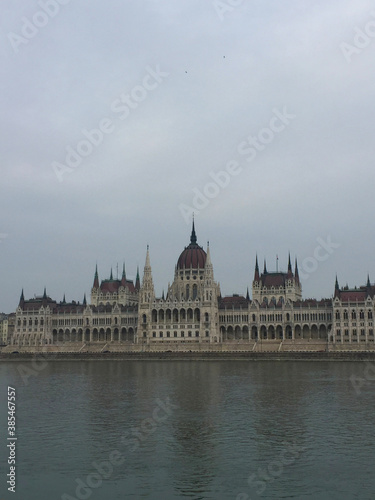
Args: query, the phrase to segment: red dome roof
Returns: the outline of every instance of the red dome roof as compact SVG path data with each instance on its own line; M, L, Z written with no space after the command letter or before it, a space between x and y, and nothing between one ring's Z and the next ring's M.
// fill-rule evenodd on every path
M191 235L190 242L189 246L185 247L178 260L177 264L177 268L182 269L191 267L195 269L200 268L200 269L204 268L206 260L206 253L203 248L198 245L193 221L193 227Z

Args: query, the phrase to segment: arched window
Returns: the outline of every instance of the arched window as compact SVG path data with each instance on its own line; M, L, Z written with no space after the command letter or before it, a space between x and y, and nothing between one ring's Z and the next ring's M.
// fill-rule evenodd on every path
M352 310L351 315L352 320L355 320L356 318L356 311L354 310Z

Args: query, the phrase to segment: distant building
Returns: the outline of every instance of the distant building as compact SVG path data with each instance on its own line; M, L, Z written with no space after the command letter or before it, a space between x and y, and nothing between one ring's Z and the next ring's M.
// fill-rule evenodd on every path
M8 330L8 317L6 314L0 313L0 345L5 345L7 344Z
M297 259L293 270L289 254L286 272L269 272L265 262L263 273L259 272L258 257L256 257L251 299L248 291L245 297L237 294L222 298L219 283L215 282L209 244L205 250L197 243L194 221L189 243L176 260L173 282L168 285L166 294L158 298L155 294L149 248L147 248L142 284L137 270L135 282L127 278L124 265L121 278L114 278L111 270L110 278L100 281L96 266L89 305L84 295L82 303L62 301L58 303L47 295L45 289L43 295L25 301L23 290L16 312L12 315L12 326L7 332L8 341L13 345L26 346L67 345L75 343L98 346L99 350L110 344L145 345L168 350L176 346L228 344L252 344L282 343L286 344L322 342L333 348L338 345L360 344L365 348L374 346L374 333L373 324L375 287L367 280L367 285L357 289L339 288L336 278L334 297L322 300L302 299L302 289L299 277ZM4 337L4 324L1 331Z
M371 285L369 277L368 276L366 285L359 288L349 289L349 287L339 288L338 280L336 279L333 303L333 317L334 324L330 336L329 341L335 343L374 343L374 325L373 325L375 297L375 286Z

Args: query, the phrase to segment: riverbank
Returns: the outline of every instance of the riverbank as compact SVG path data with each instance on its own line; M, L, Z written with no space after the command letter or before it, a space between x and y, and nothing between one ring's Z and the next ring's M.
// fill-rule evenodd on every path
M368 361L375 360L375 351L352 351L346 352L342 351L340 352L108 352L104 353L94 352L75 353L67 352L0 353L0 361L22 361L43 360L49 361L62 360L76 361L97 360L129 361L136 360L200 360L204 361L233 360L264 361Z

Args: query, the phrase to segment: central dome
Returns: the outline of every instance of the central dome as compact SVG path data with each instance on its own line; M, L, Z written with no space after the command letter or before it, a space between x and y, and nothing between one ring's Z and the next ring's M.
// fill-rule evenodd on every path
M184 249L179 258L177 264L178 269L192 268L196 269L198 268L203 269L205 265L206 259L206 252L197 243L197 239L195 231L194 220L190 240L190 244Z

